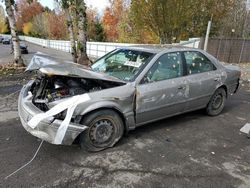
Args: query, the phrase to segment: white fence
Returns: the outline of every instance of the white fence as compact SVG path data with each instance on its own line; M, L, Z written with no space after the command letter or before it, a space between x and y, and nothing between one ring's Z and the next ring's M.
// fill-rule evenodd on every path
M130 46L141 45L143 44L138 44L120 43L116 43L98 42L87 42L87 53L89 57L94 58L98 58L115 49ZM63 51L70 53L71 51L70 45L70 41L58 40L50 40L37 38L25 36L20 36L20 39L25 41L39 45L47 48L51 48ZM189 47L198 48L200 42L200 38L192 38L187 41L182 41L179 43L172 44L175 45L181 45ZM4 35L9 37L11 37L8 35Z

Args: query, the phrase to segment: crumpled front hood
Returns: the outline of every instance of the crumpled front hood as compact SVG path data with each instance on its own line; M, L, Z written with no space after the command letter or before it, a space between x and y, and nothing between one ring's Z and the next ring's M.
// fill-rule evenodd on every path
M57 75L64 76L79 77L83 78L96 79L110 81L114 82L127 83L119 79L108 75L95 72L87 69L82 65L67 61L63 61L49 56L45 54L39 53L38 53L34 55L34 56L26 69L26 71L33 71L38 70L42 73L48 75Z

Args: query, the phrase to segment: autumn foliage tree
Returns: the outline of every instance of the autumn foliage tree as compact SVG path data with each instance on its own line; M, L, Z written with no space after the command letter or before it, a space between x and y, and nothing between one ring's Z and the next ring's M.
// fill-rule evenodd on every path
M230 7L229 12L228 10L222 20L219 22L220 30L219 28L219 33L220 37L231 37L232 35L233 34L235 38L237 37L241 38L248 37L246 36L250 37L250 14L248 13L247 12L246 1L244 0L233 0L230 2L234 5ZM234 30L234 33L232 33L232 30Z
M70 39L72 48L71 49L74 62L88 62L86 51L86 41L101 41L131 43L169 43L178 42L181 40L185 40L191 37L200 37L205 35L208 21L212 18L213 20L211 35L217 35L225 30L230 33L232 26L236 30L235 35L242 36L242 29L246 15L245 14L244 4L245 0L164 0L109 0L109 4L104 11L102 18L97 10L92 7L87 8L84 0L56 0L60 6L55 10L51 11L43 7L38 0L16 0L17 4L17 8L16 17L18 21L18 30L24 34L39 37L53 39ZM249 31L249 24L246 24Z
M118 20L112 12L112 9L108 7L107 7L104 13L104 14L102 22L104 26L104 30L108 41L114 42L118 39L118 35L117 28Z
M107 40L110 41L114 42L118 41L119 35L118 29L118 25L122 18L122 15L126 8L125 7L125 1L123 0L110 0L110 7L107 7L104 12L103 19L102 17L102 22L106 36Z
M4 9L0 4L0 33L7 33L9 30L7 20L5 16Z
M25 28L25 34L29 34L31 30L32 27L31 22L33 18L37 15L42 14L40 13L44 12L44 8L39 2L35 0L31 1L23 0L18 0L17 3L17 10L16 14L17 26L18 31L24 33L23 29Z
M49 24L48 19L50 13L46 11L40 14L35 16L32 20L32 24L31 35L35 37L44 38L48 38L49 36L49 32L50 32L48 28L49 28Z
M87 10L86 15L87 13L87 30L88 40L91 41L97 41L101 42L105 40L105 37L103 25L102 25L98 15L97 9L92 8L94 7L89 7Z
M218 26L217 24L219 21L225 14L230 6L232 1L224 0L182 0L171 0L167 1L161 0L132 0L131 5L131 15L136 26L139 28L153 32L157 35L162 43L166 43L177 42L183 39L187 39L190 37L199 36L203 36L205 32L208 21L213 17L213 21L212 34L218 30Z
M62 13L56 14L52 12L48 14L48 37L51 39L65 39L67 35L66 18L64 13Z

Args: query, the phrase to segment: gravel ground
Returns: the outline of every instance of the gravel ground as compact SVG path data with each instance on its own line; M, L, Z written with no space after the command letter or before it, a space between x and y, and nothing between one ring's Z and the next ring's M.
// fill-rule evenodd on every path
M250 63L243 63L239 64L233 64L239 66L240 67L242 72L242 76L241 76L243 80L244 80L250 83Z
M18 93L13 94L7 98L3 98L9 94L18 91L21 87L33 75L14 74L10 76L1 76L0 83L0 151L1 165L0 178L0 187L144 187L239 187L246 188L250 186L250 162L249 158L250 152L250 141L238 130L250 120L250 88L248 83L244 84L239 93L229 98L222 114L216 117L207 117L202 110L178 116L144 126L137 129L124 138L113 148L97 153L89 153L82 150L77 146L57 146L44 143L35 160L23 170L6 180L4 178L25 163L29 161L39 145L40 141L25 131L21 125L17 112L17 103Z

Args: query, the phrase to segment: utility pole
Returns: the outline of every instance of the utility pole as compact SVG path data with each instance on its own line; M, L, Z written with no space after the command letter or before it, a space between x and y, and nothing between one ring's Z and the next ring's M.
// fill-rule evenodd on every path
M209 37L210 32L211 28L213 15L211 15L211 18L208 22L206 34L205 39L204 47L204 51L207 51L207 49Z
M245 33L245 29L248 18L248 14L250 10L250 0L247 0L246 3L246 15L243 27L243 42L240 54L239 60L238 64L239 63L241 62L244 49L245 45L246 38Z

